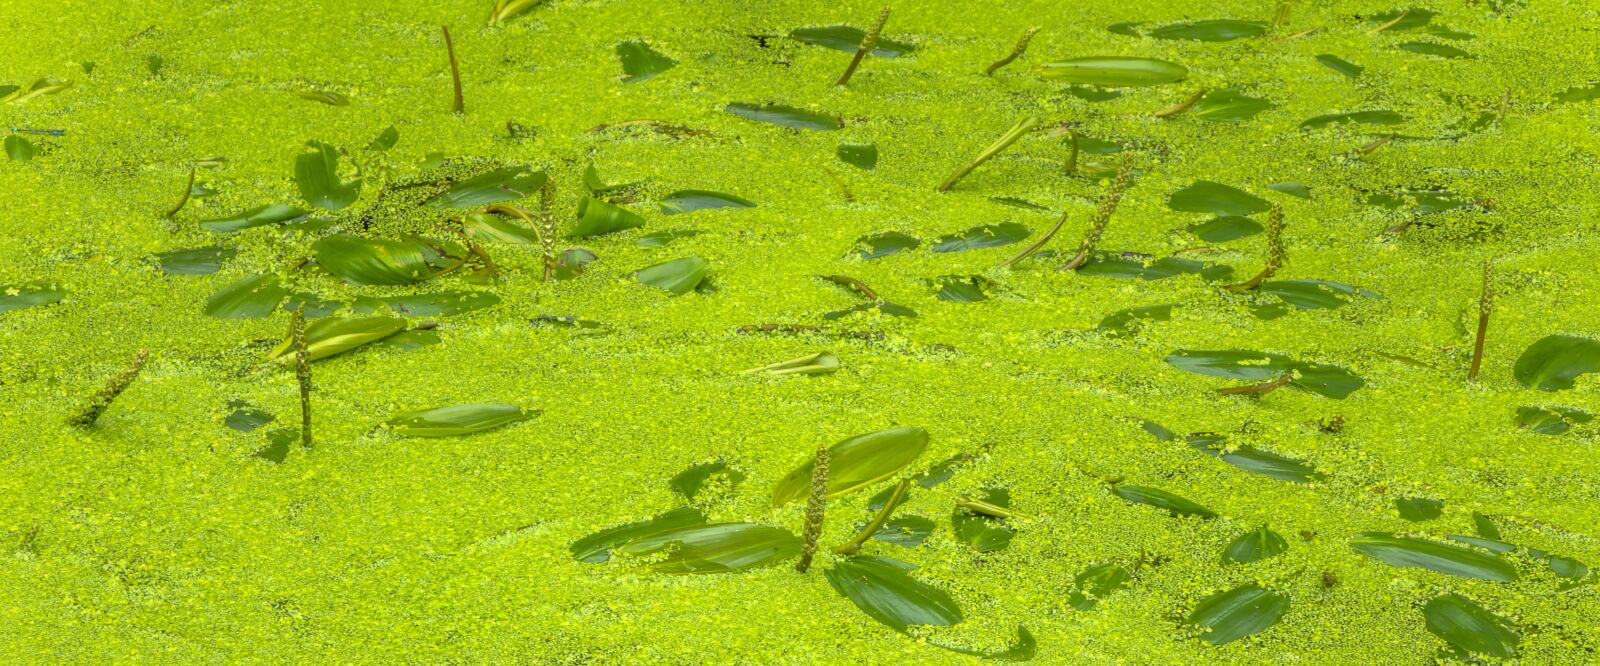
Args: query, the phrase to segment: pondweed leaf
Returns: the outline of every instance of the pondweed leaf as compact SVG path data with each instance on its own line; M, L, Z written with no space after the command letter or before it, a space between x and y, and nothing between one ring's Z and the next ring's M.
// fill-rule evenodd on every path
M969 545L979 552L992 552L1005 549L1010 543L1015 534L1014 530L1006 526L1000 518L974 512L959 505L953 511L951 519L952 528L957 539ZM1004 489L990 488L985 490L979 499L983 502L1001 508L1009 508L1009 492Z
M1165 510L1176 516L1195 516L1203 518L1212 518L1217 515L1208 509L1192 501L1165 490L1149 487L1120 484L1112 487L1112 492L1119 497L1131 502L1148 505Z
M1463 547L1408 537L1401 537L1386 533L1364 533L1351 541L1353 549L1393 566L1423 568L1442 573L1484 580L1507 582L1518 580L1517 571L1512 565L1499 557Z
M1220 280L1232 275L1232 267L1219 264L1209 264L1196 260L1174 256L1163 257L1159 259L1136 253L1096 252L1076 271L1081 275L1123 278L1135 278L1151 281L1186 274L1197 274L1206 281Z
M0 285L0 314L42 305L57 303L64 299L66 292L58 286L50 285L18 286Z
M742 374L762 374L769 377L777 377L803 375L811 376L835 373L841 366L840 361L834 353L827 351L821 351L755 368L744 370Z
M3 141L5 151L9 159L13 161L29 161L36 155L37 149L33 144L18 134L10 134Z
M554 275L557 280L571 280L582 274L589 263L599 260L598 256L589 250L582 248L576 248L563 251Z
M310 151L297 156L295 164L296 180L303 198L312 205L331 211L341 210L355 202L359 195L361 179L344 182L339 175L339 149L329 144L318 141L312 141L307 144Z
M417 241L395 241L383 239L369 239L343 234L337 234L319 239L312 247L316 262L322 269L352 285L363 286L386 285L410 285L430 279L433 275L428 263L429 248Z
M260 226L285 223L306 216L306 211L293 206L282 204L269 204L238 213L227 217L205 220L198 223L201 227L214 232L229 233Z
M672 510L650 519L626 524L606 529L573 542L569 548L575 559L587 563L603 563L611 558L611 549L631 541L645 538L679 528L704 525L706 520L703 514L697 509L685 507Z
M803 542L787 530L775 527L745 523L730 523L682 527L639 538L613 549L618 555L641 556L665 552L665 557L652 565L655 571L670 574L725 573L773 565L798 555Z
M276 275L266 274L248 277L227 286L208 297L204 312L208 316L220 318L257 318L266 316L272 313L287 294L287 290L281 285Z
M845 25L800 28L790 31L790 37L805 43L821 46L843 52L853 54L859 49L866 32L862 29ZM871 54L875 58L893 58L909 54L915 48L909 44L879 37Z
M1237 88L1226 88L1208 93L1190 109L1189 114L1200 119L1216 122L1241 122L1249 120L1263 112L1272 109L1275 105L1266 99L1247 96Z
M1362 66L1352 63L1337 56L1329 54L1321 54L1316 56L1316 60L1323 65L1349 78L1358 78L1364 70Z
M837 155L841 161L861 169L868 170L874 170L878 160L878 151L875 144L861 144L841 143L837 149Z
M408 437L448 437L475 434L534 418L542 412L504 403L484 403L451 405L407 412L392 417L385 423L395 434Z
M363 345L384 339L405 329L406 321L397 318L385 317L323 317L310 323L305 327L304 336L308 360L315 361L342 353ZM295 357L295 342L291 339L286 339L267 354L267 359L290 363Z
M732 114L749 120L800 129L836 131L842 127L841 121L836 117L787 106L774 104L760 105L741 103L734 103L726 105L726 111Z
M26 88L15 86L8 86L9 92L5 92L3 97L0 97L0 103L13 104L22 104L44 95L52 95L72 87L72 82L52 77L45 77L36 80Z
M1264 227L1259 223L1248 217L1234 215L1216 217L1212 220L1188 226L1188 230L1201 240L1213 243L1225 242L1254 235L1263 231Z
M1378 294L1346 284L1332 281L1308 279L1263 282L1259 287L1261 292L1275 296L1298 309L1330 309L1337 308L1349 302L1349 296L1359 296L1369 298L1381 298Z
M400 332L382 339L375 343L380 346L405 351L411 351L442 343L442 338L436 330L413 329Z
M1514 378L1525 387L1546 391L1564 390L1573 388L1578 377L1587 373L1600 372L1600 341L1581 337L1557 334L1542 338L1528 347L1516 361L1513 371Z
M872 618L897 631L904 633L912 626L950 626L963 621L961 611L948 594L909 575L916 565L881 556L857 555L843 560L824 573L834 589Z
M1125 335L1131 333L1144 322L1155 321L1170 321L1172 309L1177 304L1159 304L1161 305L1143 306L1124 309L1108 315L1096 326L1096 330L1112 335Z
M630 84L645 81L671 69L677 65L676 61L656 51L643 41L628 41L617 44L616 49L624 72L623 83Z
M1228 450L1223 436L1201 433L1188 436L1187 440L1192 448L1219 458L1224 462L1244 470L1280 480L1300 483L1321 480L1324 476L1305 462L1266 451L1247 445L1242 445Z
M301 440L301 431L296 428L278 428L267 433L268 445L255 452L255 456L272 462L281 464L286 460L291 444Z
M500 298L492 292L484 291L466 291L448 290L438 292L386 297L381 301L390 311L396 314L413 317L453 316L494 306L500 302Z
M1267 24L1262 22L1227 19L1214 19L1172 24L1155 28L1145 33L1149 37L1160 39L1190 40L1212 42L1223 42L1260 36L1266 33Z
M1069 603L1076 609L1082 611L1092 610L1100 600L1126 585L1132 577L1126 568L1113 564L1101 564L1089 567L1075 577L1075 588L1069 597Z
M348 106L351 100L344 94L333 91L309 91L297 91L295 94L303 99L320 102L332 106Z
M1179 350L1167 356L1165 361L1177 368L1191 372L1229 379L1259 381L1270 380L1292 371L1296 375L1291 384L1316 394L1335 399L1343 399L1363 386L1364 381L1347 370L1337 366L1295 361L1282 355L1240 350L1217 350L1213 351Z
M223 262L237 254L237 250L221 246L206 247L169 251L155 255L164 273L171 275L204 275L213 273L220 269Z
M1290 605L1289 597L1285 594L1267 589L1252 583L1213 595L1202 601L1187 618L1186 623L1200 631L1199 638L1214 645L1222 645L1261 632L1279 621Z
M744 479L744 474L730 467L724 461L714 461L691 466L670 479L669 486L689 501L694 501L705 486L715 477L723 478L728 486L736 485Z
M1396 509L1401 518L1413 522L1417 522L1435 519L1441 516L1444 504L1442 500L1420 497L1402 497L1396 499Z
M903 427L854 436L829 447L828 497L838 497L887 479L917 459L926 449L929 437L925 429L914 427ZM809 496L814 458L809 456L807 461L780 480L775 487L772 500L775 507Z
M1220 216L1247 216L1269 210L1271 205L1265 200L1233 187L1205 180L1198 180L1192 184L1176 191L1171 194L1168 201L1169 208L1179 211L1209 213Z
M948 275L934 279L934 285L938 288L935 294L936 298L943 301L963 303L971 303L989 300L987 290L993 288L994 283L984 277L975 275Z
M1510 623L1488 611L1469 599L1454 592L1433 598L1423 608L1427 630L1463 653L1487 655L1504 659L1513 657L1521 637L1511 628Z
M920 239L904 233L895 231L886 231L857 238L857 246L858 256L863 260L875 259L914 249L920 245Z
M1148 86L1170 83L1183 80L1189 72L1183 65L1160 60L1134 57L1100 56L1076 58L1042 64L1036 71L1040 77L1057 82L1115 87L1128 86Z
M1376 27L1385 26L1384 31L1403 31L1422 27L1427 25L1437 13L1433 11L1419 8L1404 8L1386 11L1369 17L1368 22Z
M1571 429L1572 425L1586 423L1594 419L1593 415L1574 408L1554 406L1541 407L1533 406L1522 406L1517 409L1516 416L1517 427L1527 429L1534 433L1549 435L1560 435Z
M894 518L888 521L873 534L872 538L881 541L904 547L916 547L923 543L932 532L936 526L933 520L920 516L904 516Z
M392 125L383 131L368 144L367 150L374 151L386 151L394 147L397 143L399 139L399 133L396 127Z
M1318 129L1334 125L1350 123L1376 125L1393 125L1405 122L1406 118L1398 112L1387 110L1368 110L1320 115L1302 122L1300 127L1304 129Z
M997 247L1017 243L1027 238L1032 233L1025 225L1012 222L983 225L967 229L961 232L946 235L938 238L932 248L933 252L954 252Z
M1595 84L1576 86L1563 91L1555 95L1555 101L1565 103L1596 100L1600 98L1600 82Z
M251 432L275 420L274 415L244 401L240 400L232 400L228 405L234 409L224 418L224 424L231 429L242 432Z
M508 217L484 213L471 213L462 217L463 229L476 241L538 245L542 243L537 231Z
M577 211L578 221L568 236L574 238L586 238L604 235L642 226L646 223L643 217L627 209L593 197L585 197L579 204Z
M1461 49L1447 45L1428 42L1415 41L1398 44L1395 48L1415 53L1449 59L1469 59L1475 56Z
M709 269L709 262L701 257L689 256L664 262L639 270L635 275L636 280L642 283L663 289L675 295L682 295L694 290L703 282Z
M1288 544L1284 538L1264 525L1255 530L1245 533L1228 544L1223 556L1223 561L1227 563L1244 564L1274 557L1288 551Z
M449 209L477 207L519 199L539 190L548 178L543 171L536 172L525 166L514 166L495 170L455 184L427 201L426 205L439 209Z
M1284 181L1286 182L1273 183L1266 186L1268 189L1305 199L1311 199L1312 195L1308 187L1302 183L1291 181Z
M640 247L649 247L654 248L665 247L675 240L697 236L702 232L692 229L674 229L644 234L638 237L635 244Z
M495 6L491 19L491 24L499 24L543 4L549 0L496 0Z
M670 194L659 202L662 214L671 215L689 213L694 211L728 207L743 208L757 207L755 203L733 195L701 190L682 190Z

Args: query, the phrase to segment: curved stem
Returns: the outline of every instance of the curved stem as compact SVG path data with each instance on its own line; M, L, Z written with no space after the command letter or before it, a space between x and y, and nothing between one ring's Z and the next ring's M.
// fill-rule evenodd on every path
M170 209L164 213L164 217L171 218L175 216L186 204L190 200L194 183L196 178L196 167L191 165L186 185L178 202Z
M1019 122L967 164L955 170L937 189L941 192L948 191L973 170L999 153L1014 143L1040 123L1039 116L1028 116Z
M883 525L898 506L903 502L911 484L909 478L899 482L882 508L866 526L849 542L833 549L834 554L852 555L858 552L867 540L873 536Z

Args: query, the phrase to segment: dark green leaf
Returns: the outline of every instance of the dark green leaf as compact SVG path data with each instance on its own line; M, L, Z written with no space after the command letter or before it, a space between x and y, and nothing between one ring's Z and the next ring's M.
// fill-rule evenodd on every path
M492 292L482 291L444 291L432 293L387 297L382 301L393 313L413 317L452 316L490 307L499 303L501 299Z
M709 268L709 262L701 257L690 256L653 265L637 272L635 276L639 282L666 290L675 295L683 295L696 289L705 278Z
M925 541L935 527L935 523L930 519L920 516L903 516L889 520L873 534L873 539L905 547L916 547Z
M857 240L859 255L862 260L869 260L884 257L900 252L914 249L920 245L920 240L910 235L894 231L888 231L861 237Z
M5 150L9 159L15 161L30 161L36 154L38 149L29 141L20 135L12 133L3 140Z
M641 235L635 243L641 247L664 247L674 240L692 237L700 234L699 230L687 229L674 229Z
M998 247L1019 242L1028 237L1032 231L1020 223L1006 222L1004 223L984 225L970 228L961 232L939 237L932 248L933 252L953 252Z
M857 555L841 561L825 573L833 588L874 619L900 632L905 632L912 626L950 626L963 621L960 609L946 593L911 577L908 572L915 566L886 557Z
M1169 321L1171 317L1171 312L1175 304L1156 305L1136 307L1123 309L1106 316L1097 326L1096 330L1115 335L1124 335L1132 332L1135 327L1146 321Z
M1396 567L1419 567L1443 573L1477 579L1508 582L1518 580L1518 574L1512 565L1498 557L1463 547L1382 533L1365 533L1351 541L1354 549Z
M1327 67L1349 78L1358 78L1364 70L1362 66L1352 63L1337 56L1329 54L1322 54L1315 57L1317 61Z
M670 487L689 501L694 501L704 486L714 477L722 477L729 486L735 485L744 479L744 474L731 468L724 461L714 461L691 466L673 477L669 482Z
M398 435L410 437L448 437L475 434L533 418L542 412L502 403L452 405L413 411L396 415L385 423Z
M1134 57L1102 56L1077 58L1043 64L1037 69L1038 75L1045 79L1064 83L1085 84L1113 87L1130 86L1146 86L1170 83L1184 79L1189 71L1181 65L1159 60Z
M225 287L208 298L204 311L206 315L219 318L259 318L271 314L282 300L287 292L280 284L277 275L266 274L248 277Z
M308 361L313 361L337 355L363 345L381 340L401 331L407 326L404 320L387 317L325 317L312 322L305 327L304 336ZM292 339L286 339L267 354L268 360L280 360L287 362L295 357L295 347Z
M0 314L32 307L60 302L65 296L66 292L58 286L51 285L31 286L18 286L0 285Z
M1128 501L1147 505L1168 511L1175 516L1195 516L1203 518L1216 517L1215 513L1192 501L1165 490L1150 487L1127 485L1117 485L1112 487L1113 493Z
M1360 296L1370 298L1379 297L1375 293L1346 284L1331 281L1310 279L1270 281L1260 285L1260 291L1275 296L1298 309L1333 309L1346 304L1349 296Z
M1169 208L1179 211L1209 213L1220 216L1246 216L1270 210L1270 204L1265 200L1233 187L1209 181L1200 180L1173 193L1170 197L1168 203Z
M280 204L270 204L239 213L232 216L201 221L200 226L213 232L234 232L254 227L287 222L304 216L307 212L296 207Z
M951 519L953 531L958 540L971 546L979 552L992 552L1005 549L1010 543L1015 534L1014 530L1006 526L1002 520L992 516L976 513L958 505L953 511ZM985 490L981 500L989 504L1004 508L1009 508L1009 493L1004 489L991 488Z
M672 215L725 207L748 208L756 207L755 203L736 196L721 193L699 190L682 190L671 194L661 200L660 207L663 214Z
M230 401L229 406L235 408L224 420L224 424L231 429L243 432L251 432L276 419L272 414L241 400Z
M397 143L399 139L399 134L397 128L391 125L383 131L368 144L367 149L371 151L386 151L394 147Z
M843 123L836 117L787 106L773 104L759 105L740 103L733 103L726 106L726 111L745 119L799 129L826 130L839 130Z
M1206 222L1191 225L1187 228L1200 239L1207 242L1218 243L1239 239L1260 233L1264 228L1261 224L1248 217L1234 215L1215 218Z
M1399 19L1394 25L1387 27L1386 31L1403 31L1426 26L1437 13L1430 10L1415 8L1408 9L1394 9L1369 17L1368 22L1376 27L1384 25Z
M583 238L599 236L642 226L645 222L644 218L629 210L602 200L586 197L580 203L577 211L579 220L568 236L574 238Z
M1276 106L1266 99L1246 96L1236 88L1225 88L1207 94L1190 109L1190 114L1201 119L1217 122L1241 122L1249 120L1259 114Z
M1069 598L1069 603L1076 609L1082 611L1092 610L1099 601L1113 592L1124 587L1131 577L1126 568L1113 564L1102 564L1089 567L1075 577L1075 588Z
M865 36L865 30L851 26L838 25L834 26L800 28L790 31L791 37L805 43L822 46L839 51L853 54L857 52ZM880 58L893 58L909 54L913 49L912 45L879 37L871 55Z
M1237 538L1228 545L1223 556L1224 563L1249 563L1277 556L1288 550L1288 544L1282 537L1265 526L1262 526Z
M350 284L361 286L384 285L410 285L432 278L428 263L429 248L417 241L395 241L383 239L369 239L343 234L337 234L319 239L312 247L317 264L324 270Z
M286 460L290 445L301 439L301 433L299 429L293 428L278 428L268 433L268 445L255 452L255 456L272 462L281 464Z
M1127 36L1140 37L1144 36L1137 30L1138 26L1142 25L1146 22L1140 21L1117 22L1107 27L1107 30L1112 33Z
M1558 435L1568 432L1574 423L1585 423L1593 420L1593 416L1580 410L1560 407L1549 407L1524 406L1517 408L1517 424L1519 428L1525 428L1537 434Z
M677 65L676 61L656 51L644 42L638 41L621 42L615 47L624 72L623 83L628 84L642 82L671 69Z
M1555 97L1556 101L1566 103L1600 99L1600 83L1597 83L1584 86L1576 86L1558 93Z
M470 213L462 217L463 227L476 241L539 245L541 241L535 230L506 217L483 213Z
M939 300L963 303L969 303L985 301L989 298L985 290L992 287L992 283L981 276L969 275L952 275L936 278L935 285L939 288L935 295Z
M1186 623L1199 630L1201 639L1214 645L1222 645L1261 632L1279 621L1291 602L1286 594L1266 589L1254 584L1247 584L1211 596L1201 602L1188 617Z
M1228 379L1261 381L1270 380L1292 370L1296 375L1292 385L1328 398L1343 399L1365 384L1363 380L1342 367L1295 361L1281 355L1238 350L1197 351L1178 350L1166 357L1166 362L1182 370Z
M1140 427L1159 441L1170 441L1176 438L1176 434L1171 430L1154 421L1146 420L1141 420Z
M334 146L318 141L312 141L307 144L311 152L303 153L296 158L295 167L296 180L303 198L312 205L335 212L347 207L358 198L361 183L359 179L347 182L342 181L339 175L339 150Z
M854 436L831 446L827 489L828 497L838 497L892 477L895 473L915 461L927 449L928 433L923 428L903 427ZM775 507L809 496L814 458L808 460L779 481L774 490L772 502Z
M1513 657L1520 638L1507 621L1491 613L1472 601L1458 594L1450 593L1433 598L1423 608L1427 630L1463 652L1505 658Z
M1070 85L1064 90L1067 94L1091 103L1102 103L1122 96L1123 92L1114 88L1109 88L1087 85Z
M1500 531L1491 519L1487 516L1479 512L1473 512L1472 516L1476 530L1480 536L1489 539L1497 540L1501 538Z
M1390 110L1369 110L1321 115L1309 119L1301 123L1300 127L1304 129L1319 129L1332 125L1349 123L1379 125L1392 125L1399 124L1405 121L1405 117L1401 114Z
M1170 256L1147 262L1148 255L1129 253L1095 252L1077 272L1082 275L1124 278L1137 278L1149 281L1167 278L1182 274L1198 274L1207 281L1219 280L1232 274L1231 267L1219 264L1209 264L1185 258Z
M525 166L513 166L492 171L455 184L427 201L426 205L438 209L449 209L477 207L519 199L539 190L545 183L547 176L544 172L536 172Z
M213 273L220 269L222 263L237 254L237 250L220 246L205 247L171 251L155 255L159 261L163 272L172 275L204 275Z
M397 349L403 351L410 351L442 343L442 338L436 331L428 330L414 329L400 332L382 339L377 343L381 346Z
M345 95L334 91L297 91L295 94L303 99L320 102L332 106L348 106L350 102L349 98Z
M1428 42L1415 41L1398 44L1396 48L1410 52L1449 59L1472 59L1472 54L1458 48L1447 45Z
M1478 547L1489 551L1497 555L1509 553L1518 549L1516 545L1492 539L1466 536L1462 535L1451 535L1448 538L1454 541Z
M841 143L837 149L837 156L844 162L865 170L874 170L878 160L878 151L875 144L861 144Z
M1513 375L1525 387L1548 391L1555 391L1573 388L1578 377L1586 373L1600 372L1600 341L1569 335L1550 335L1535 342L1525 350L1515 363Z
M802 541L786 530L774 527L744 523L734 523L684 527L636 539L614 549L618 555L641 556L666 551L665 558L654 563L653 567L657 572L675 574L732 572L771 565L798 556Z
M1266 186L1269 189L1309 200L1312 196L1308 187L1302 183L1290 181L1270 184Z
M610 560L611 549L631 541L649 537L679 528L704 525L705 517L697 509L684 507L672 510L650 519L626 524L606 529L578 540L571 544L569 548L575 559L587 563L601 563Z
M1280 480L1300 483L1321 480L1324 476L1307 463L1259 449L1248 445L1242 445L1230 450L1226 450L1224 437L1208 434L1195 434L1188 437L1188 442L1193 448L1216 457L1229 464L1244 470Z
M1402 497L1396 499L1396 509L1401 518L1410 521L1417 522L1435 519L1441 516L1444 504L1442 500L1420 497Z
M1148 31L1146 35L1152 38L1190 40L1213 42L1224 42L1238 39L1256 37L1266 34L1267 25L1262 22L1227 19L1214 19L1165 25Z

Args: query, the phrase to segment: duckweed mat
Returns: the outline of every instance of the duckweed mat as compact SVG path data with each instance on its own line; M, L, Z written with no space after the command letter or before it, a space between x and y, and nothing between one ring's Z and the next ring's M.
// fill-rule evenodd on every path
M99 3L7 2L1 40L0 469L0 651L9 663L826 664L1582 663L1599 660L1597 413L1600 409L1599 65L1594 6L1577 0L1222 2L824 2L452 1L427 3L122 1Z

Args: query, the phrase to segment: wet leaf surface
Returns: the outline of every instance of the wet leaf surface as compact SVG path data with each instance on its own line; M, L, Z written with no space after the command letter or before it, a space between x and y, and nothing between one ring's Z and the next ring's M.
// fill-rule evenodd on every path
M1224 563L1242 564L1254 562L1278 556L1288 551L1288 545L1284 538L1265 526L1244 534L1229 543L1223 555Z
M654 265L638 271L635 276L640 283L664 289L674 295L683 295L695 290L704 280L709 269L709 262L699 257L692 256L672 260Z
M1352 545L1357 551L1393 566L1421 568L1452 575L1483 580L1506 582L1518 580L1518 574L1512 565L1499 557L1464 547L1384 533L1365 533L1352 540Z
M1461 652L1503 658L1513 658L1521 638L1506 620L1486 610L1471 600L1458 594L1452 593L1435 597L1424 605L1423 612L1428 631L1442 639Z
M756 207L755 203L733 195L701 190L681 190L668 195L659 202L662 214L673 215L718 208L751 208Z
M824 130L839 130L842 126L841 121L836 117L783 105L773 104L762 105L736 103L727 105L727 112L749 120L799 129Z
M798 28L790 32L791 37L805 43L821 46L846 53L854 54L859 48L865 35L864 29L844 25ZM892 58L907 55L915 49L912 45L880 37L876 43L871 55L878 58Z
M614 549L618 555L643 556L664 553L663 557L653 562L651 567L659 573L678 574L725 573L775 565L798 555L802 544L800 539L780 528L746 523L731 523L681 527L632 540Z
M1203 506L1169 491L1151 487L1128 485L1117 485L1112 488L1112 492L1119 497L1131 502L1148 505L1168 512L1174 516L1193 516L1203 518L1214 518L1216 514Z
M605 235L629 229L643 226L645 222L644 218L630 210L602 200L589 197L581 201L577 210L578 222L568 235L573 238L587 238Z
M892 231L868 235L857 239L858 256L863 260L875 259L914 249L920 245L920 239L904 233Z
M1267 589L1254 584L1247 584L1211 596L1201 602L1187 618L1186 623L1200 631L1199 638L1214 645L1223 645L1264 631L1279 621L1290 605L1289 597L1285 594Z
M912 626L950 626L963 621L961 611L947 593L914 578L909 573L916 566L890 558L858 554L842 561L824 573L834 589L872 618L899 632L906 632Z
M1168 199L1168 207L1176 211L1209 213L1220 216L1247 216L1267 211L1270 207L1269 202L1237 188L1209 181L1199 180L1192 184L1173 192Z
M925 450L928 444L928 432L920 428L903 427L855 436L830 446L829 479L827 489L828 497L838 497L887 479L917 459ZM803 498L809 495L814 459L810 459L777 482L772 498L772 504L777 507Z
M205 220L199 223L201 227L214 232L227 233L266 225L286 223L300 218L306 215L306 211L295 207L282 204L271 204L248 210L228 217Z
M932 248L933 252L955 252L1004 246L1020 242L1032 233L1025 225L1009 222L973 227L961 232L946 235L938 238Z
M257 318L264 317L272 313L287 294L287 290L282 287L277 276L268 274L248 277L228 285L208 297L204 310L205 315L220 318Z
M671 69L677 65L676 61L654 50L646 43L639 41L628 41L617 44L616 50L624 73L623 82L629 84L646 81Z
M474 434L502 427L538 416L542 412L502 403L450 405L407 412L394 416L385 423L397 435L408 437L450 437Z
M1132 87L1158 85L1180 81L1188 75L1188 71L1184 66L1170 62L1146 58L1114 56L1076 58L1042 64L1037 71L1040 77L1056 82L1114 87Z
M575 559L587 563L601 563L610 560L612 549L632 541L649 537L680 528L704 525L706 520L699 510L685 507L672 510L650 519L626 524L606 529L578 540L571 544L569 548Z
M536 172L525 166L514 166L491 171L455 184L427 201L425 205L439 209L453 209L478 207L518 200L538 191L548 178L544 172Z
M1600 372L1600 342L1592 339L1568 335L1551 335L1534 342L1517 359L1513 372L1515 379L1525 387L1546 391L1559 391L1573 388L1578 378L1587 373Z

